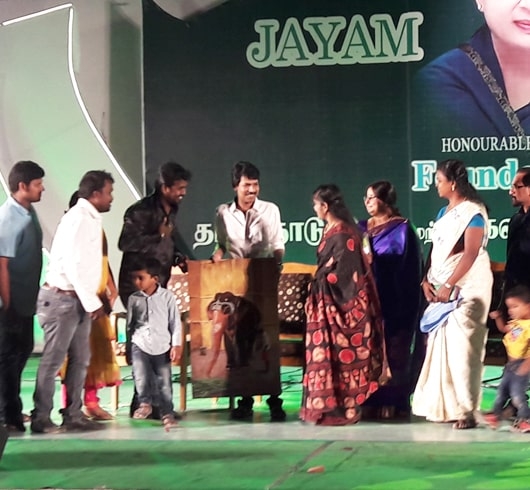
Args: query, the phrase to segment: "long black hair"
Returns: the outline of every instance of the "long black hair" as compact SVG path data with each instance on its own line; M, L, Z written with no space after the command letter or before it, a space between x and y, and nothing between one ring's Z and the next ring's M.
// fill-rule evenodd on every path
M468 179L468 174L464 162L456 159L448 159L438 163L437 167L437 171L440 171L450 182L454 182L455 188L461 196L470 201L485 205L484 201L480 196L477 191Z
M313 198L319 201L327 204L330 213L338 219L355 228L356 228L355 222L344 201L344 199L339 188L334 184L323 184L316 188L313 193Z

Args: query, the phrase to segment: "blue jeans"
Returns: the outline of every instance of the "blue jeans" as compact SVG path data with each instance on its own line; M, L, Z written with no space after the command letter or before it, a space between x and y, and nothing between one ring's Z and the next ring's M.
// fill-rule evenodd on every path
M31 353L34 345L33 324L33 316L20 316L12 307L7 310L0 310L0 424L6 423L17 426L23 425L22 412L22 402L20 397L21 381L22 372Z
M153 399L152 380L156 380L156 391L159 400L161 416L173 413L173 403L172 380L171 365L169 355L169 350L165 353L158 355L151 355L144 352L137 346L133 342L132 347L132 367L134 380L139 402L153 405Z
M503 409L507 401L511 400L512 405L517 408L517 418L526 419L530 419L530 411L526 394L529 382L529 375L520 376L515 373L524 360L523 359L510 361L505 365L501 381L497 389L497 393L493 409L494 413L500 417Z
M67 394L67 405L64 410L63 417L73 419L82 417L82 395L90 353L89 337L91 325L91 320L78 299L52 290L40 288L37 304L37 314L39 322L44 332L44 348L38 370L35 391L33 397L34 401L33 420L49 418L53 405L53 398L55 390L55 378L67 355L68 363L64 383Z

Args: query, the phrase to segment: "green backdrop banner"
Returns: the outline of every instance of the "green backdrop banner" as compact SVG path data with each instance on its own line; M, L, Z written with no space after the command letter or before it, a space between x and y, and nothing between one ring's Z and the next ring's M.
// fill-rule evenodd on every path
M172 17L148 0L144 0L144 77L146 158L148 182L160 163L173 158L191 169L194 175L188 196L181 206L181 233L197 258L208 258L214 247L213 219L216 206L233 198L229 170L236 160L250 160L261 169L262 198L276 202L281 209L286 239L286 260L313 262L322 227L313 214L310 194L319 184L333 182L341 187L354 214L360 219L366 216L362 198L368 183L383 179L393 181L398 191L400 211L415 223L422 243L428 247L433 220L444 201L438 197L434 184L434 169L438 160L455 157L466 161L470 178L490 206L490 253L493 260L504 261L508 219L514 211L507 193L517 168L526 164L529 158L522 111L518 111L519 127L492 92L486 80L467 52L458 48L480 29L477 48L494 75L499 69L484 18L474 1L448 0L444 2L392 0L231 0L184 22ZM496 82L503 87L502 73Z

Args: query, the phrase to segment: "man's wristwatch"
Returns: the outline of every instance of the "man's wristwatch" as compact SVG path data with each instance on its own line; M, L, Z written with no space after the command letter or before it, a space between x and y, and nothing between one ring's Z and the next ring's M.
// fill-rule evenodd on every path
M444 287L451 290L453 289L453 285L451 285L451 284L447 282L447 283L444 284Z

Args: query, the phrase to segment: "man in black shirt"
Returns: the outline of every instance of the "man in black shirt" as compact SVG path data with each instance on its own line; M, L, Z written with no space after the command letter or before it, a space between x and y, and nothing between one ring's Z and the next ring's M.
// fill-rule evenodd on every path
M185 255L181 252L184 247L177 229L177 215L180 203L187 193L188 184L191 178L191 173L176 162L167 162L160 167L154 192L134 204L127 209L124 216L124 224L119 238L118 247L123 253L119 276L119 292L123 305L127 307L128 296L137 290L132 279L131 272L139 257L148 256L156 258L161 264L160 284L165 288L171 275L171 269L175 265L185 269Z
M509 290L519 283L530 287L530 215L529 211L530 207L530 167L524 167L519 169L514 179L509 193L514 207L520 207L519 211L511 218L508 230L506 263L505 270L505 291Z

